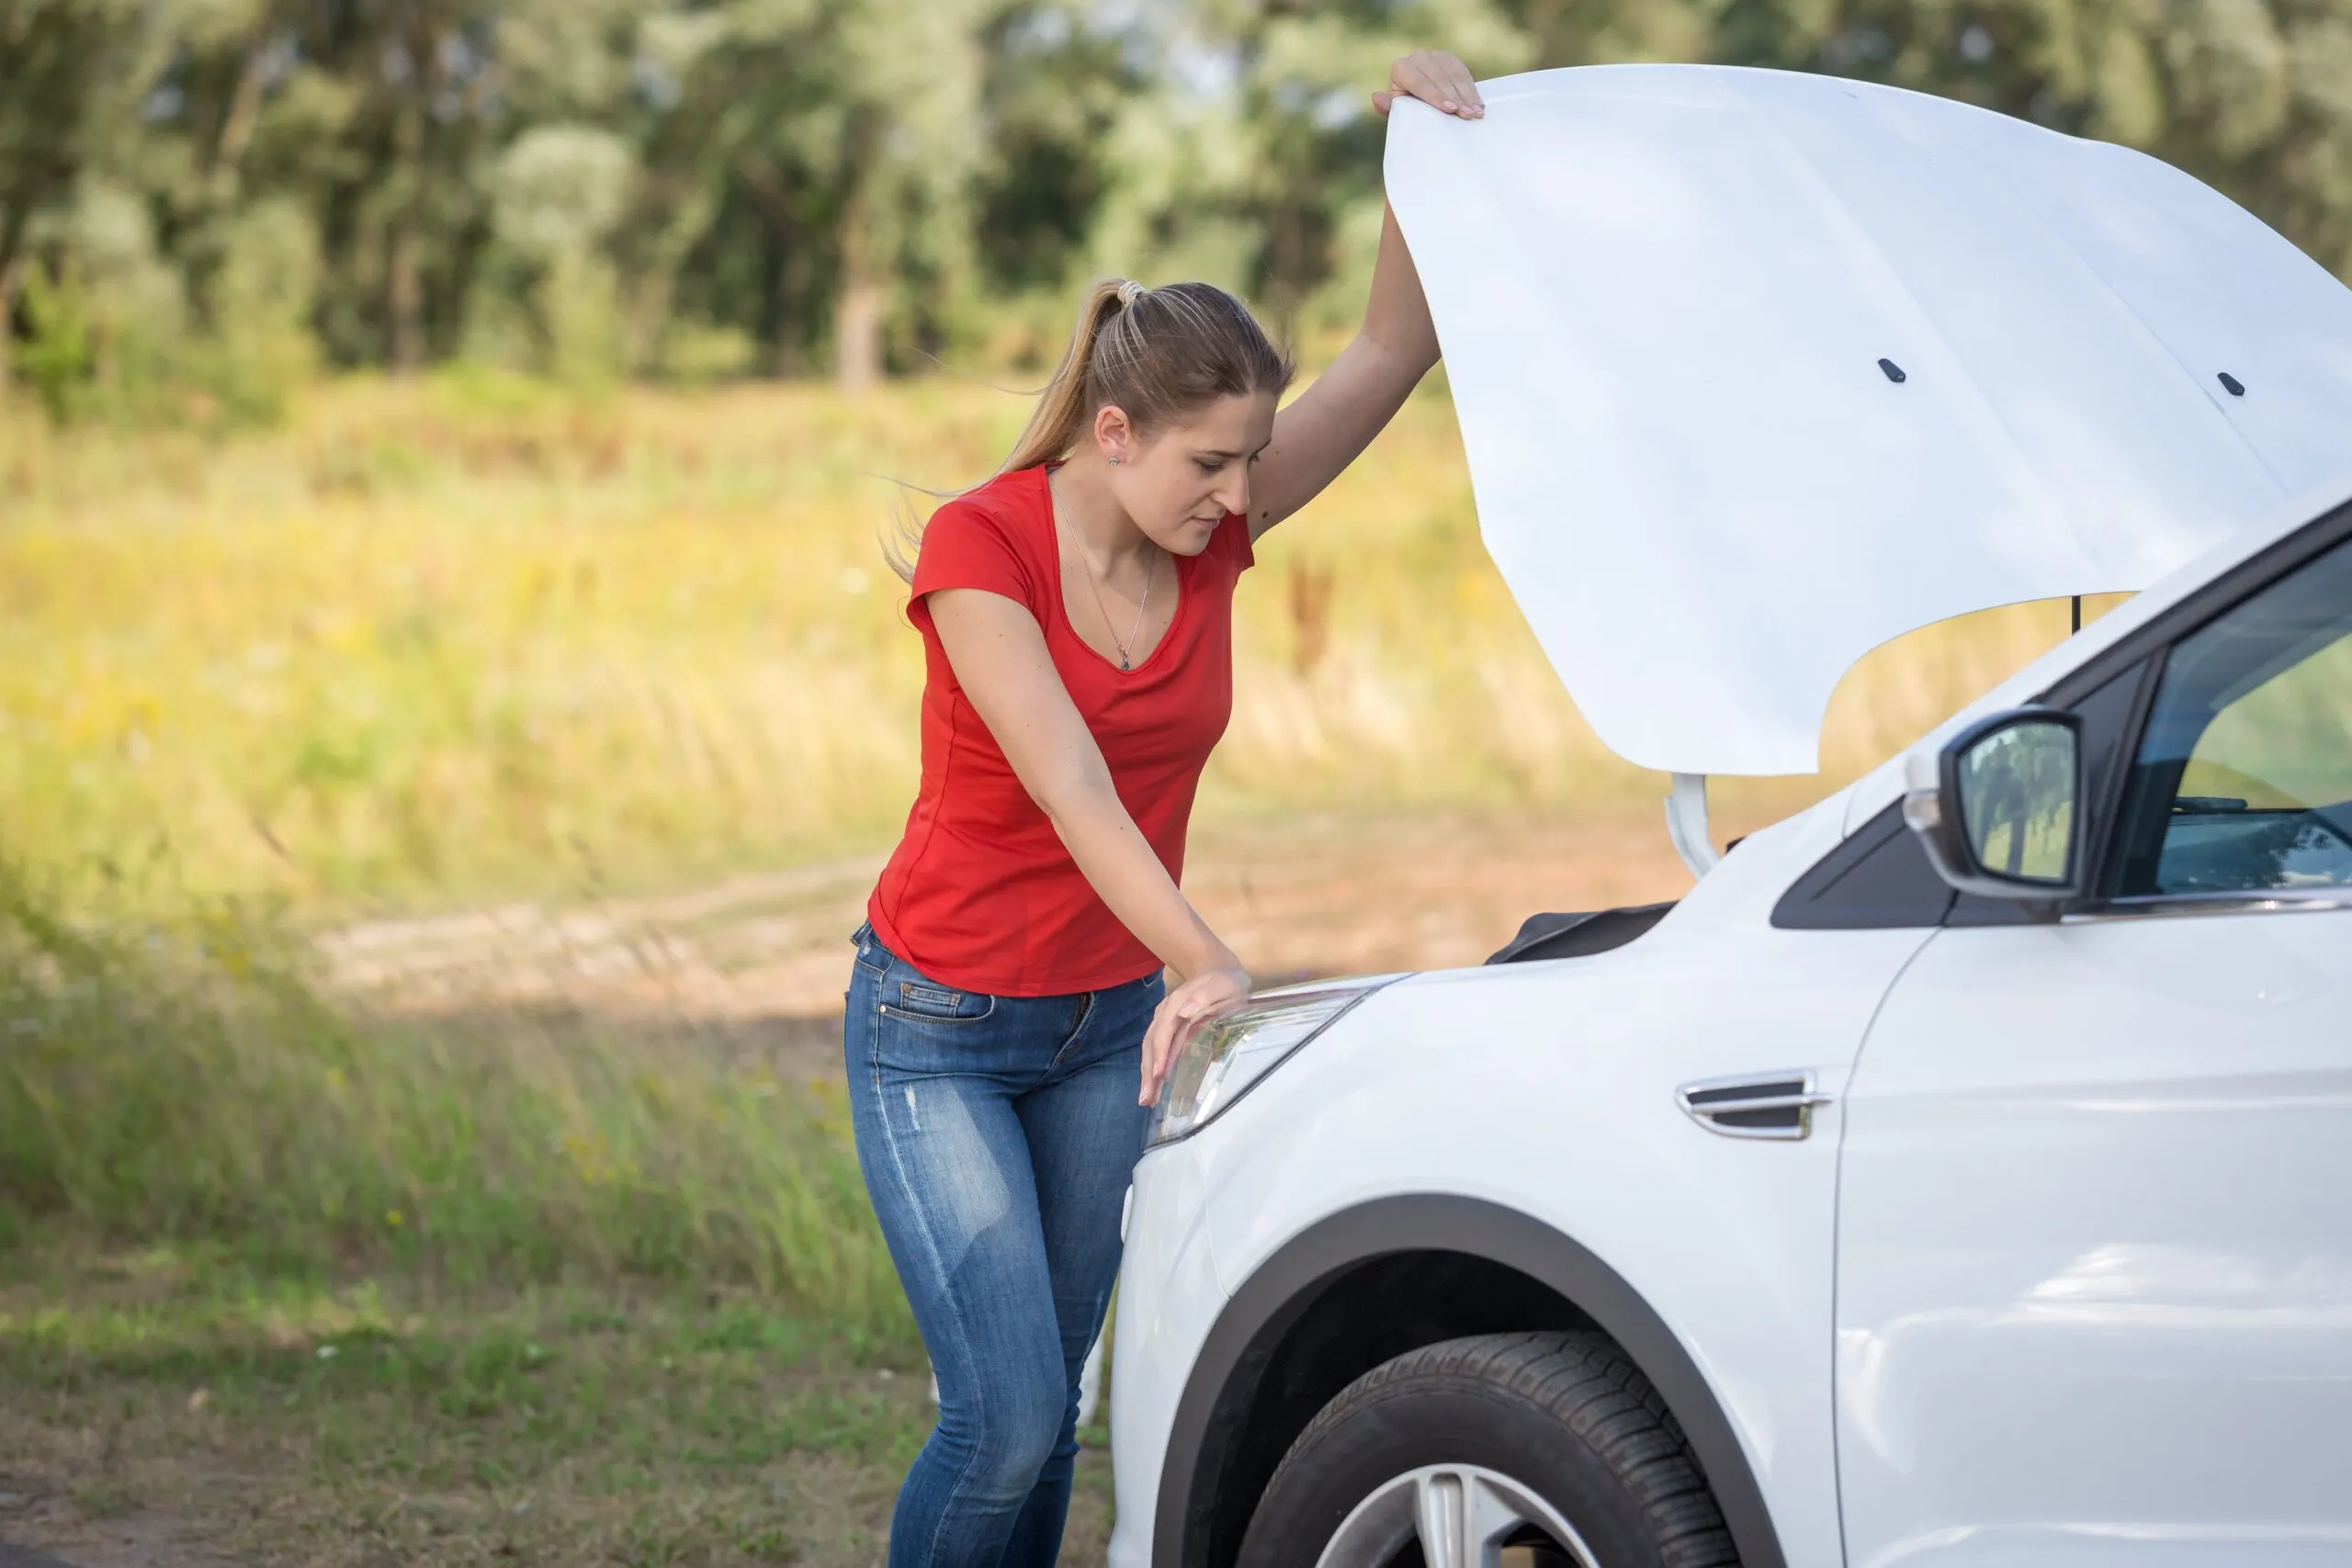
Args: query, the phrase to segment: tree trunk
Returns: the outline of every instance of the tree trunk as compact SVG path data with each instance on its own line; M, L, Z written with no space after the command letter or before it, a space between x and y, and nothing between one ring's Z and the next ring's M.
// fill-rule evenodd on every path
M694 181L663 227L645 265L628 291L625 360L630 374L641 374L652 368L658 361L662 337L673 310L677 279L694 246L714 221L724 193L719 178L704 176Z
M774 265L770 276L772 338L770 345L772 372L779 379L792 379L801 370L796 310L804 280L803 251L792 197L783 175L765 157L747 152L736 158L737 172L757 205L771 239Z
M880 285L870 279L846 279L836 304L836 382L845 395L858 396L871 389L881 377L884 293Z
M0 209L0 401L6 401L13 374L13 333L15 310L25 279L28 215L20 192L18 201Z
M803 368L795 308L801 296L801 276L805 269L797 264L798 249L789 246L777 259L773 279L772 306L774 327L771 352L772 372L778 380L790 380L799 376Z
M390 324L390 354L393 371L403 376L413 374L424 362L423 313L423 288L416 232L412 214L402 213L394 222L388 241L387 304Z
M854 397L868 391L879 380L882 370L882 331L886 292L874 266L871 208L862 190L846 205L840 234L841 284L834 305L835 378L841 392Z
M264 92L263 72L268 38L266 29L253 41L213 145L206 170L206 185L209 197L215 209L224 209L234 202L239 183L242 160L255 128Z
M421 80L410 85L390 129L391 138L385 281L389 357L395 375L411 376L422 367L425 356L422 252L424 197L431 174L426 156L427 131L420 95L430 88ZM430 70L430 56L422 51L428 39L417 39L409 47L419 77Z
M8 401L11 387L14 313L23 275L23 258L21 253L8 256L0 265L0 406Z

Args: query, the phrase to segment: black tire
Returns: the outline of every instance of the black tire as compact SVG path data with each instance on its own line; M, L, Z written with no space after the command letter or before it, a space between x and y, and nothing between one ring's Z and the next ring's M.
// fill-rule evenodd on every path
M1430 1464L1475 1465L1507 1477L1555 1510L1580 1536L1600 1568L1726 1568L1739 1560L1720 1512L1678 1426L1647 1379L1604 1335L1530 1331L1448 1340L1401 1355L1356 1379L1321 1410L1288 1450L1259 1503L1238 1553L1239 1568L1313 1568L1356 1506L1399 1478ZM1382 1568L1423 1561L1409 1537L1399 1552L1342 1568ZM1538 1555L1537 1562L1573 1562L1573 1557Z

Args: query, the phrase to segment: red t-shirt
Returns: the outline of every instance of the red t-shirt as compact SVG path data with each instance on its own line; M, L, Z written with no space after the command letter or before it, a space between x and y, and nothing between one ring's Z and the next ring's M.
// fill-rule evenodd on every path
M904 835L868 902L868 919L885 946L930 976L958 988L1001 996L1051 996L1106 988L1154 974L1160 963L1099 899L970 704L944 654L923 596L944 588L982 588L1025 604L1043 629L1050 658L1104 757L1118 795L1171 876L1181 878L1188 818L1202 771L1229 718L1231 697L1231 596L1238 575L1254 562L1246 517L1228 513L1198 557L1173 558L1179 602L1168 631L1136 668L1125 672L1080 639L1065 613L1057 545L1046 468L1009 472L941 507L927 525L920 549L908 615L923 637L928 672L922 705L922 784Z

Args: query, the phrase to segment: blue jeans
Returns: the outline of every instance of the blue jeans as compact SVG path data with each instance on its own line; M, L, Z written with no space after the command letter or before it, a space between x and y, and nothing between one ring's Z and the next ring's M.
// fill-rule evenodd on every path
M1158 976L1111 989L1050 998L996 998L931 981L861 928L846 1004L843 1043L860 1166L940 1385L939 1420L904 1482L893 1513L889 1568L1051 1568L1059 1551L1076 1450L1077 1383L1117 1275L1124 1193L1146 1134L1148 1111L1137 1104L1141 1040L1163 990Z

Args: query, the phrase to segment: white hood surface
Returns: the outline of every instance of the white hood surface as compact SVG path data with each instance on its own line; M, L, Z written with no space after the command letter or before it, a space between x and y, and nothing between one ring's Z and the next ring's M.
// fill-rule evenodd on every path
M2296 492L2352 471L2352 291L2226 197L2157 160L1941 99L1834 78L1694 66L1622 66L1542 72L1483 84L1487 118L1464 123L1400 99L1388 134L1387 188L1433 308L1487 546L1557 672L1604 743L1636 764L1686 774L1815 772L1821 720L1840 675L1873 646L1937 619L2014 601L2143 587Z

